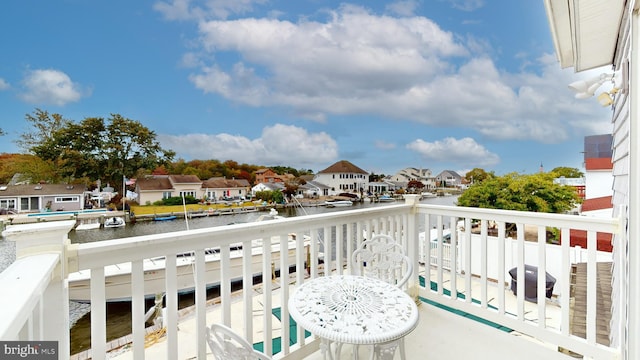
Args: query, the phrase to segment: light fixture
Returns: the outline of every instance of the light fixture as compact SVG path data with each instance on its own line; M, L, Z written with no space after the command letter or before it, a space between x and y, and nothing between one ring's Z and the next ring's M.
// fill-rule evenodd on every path
M619 90L618 88L614 88L609 92L604 92L600 94L597 98L599 103L604 107L609 106L613 104L613 99L615 95Z
M575 98L582 99L588 98L594 96L597 89L607 81L611 81L615 84L614 80L615 74L609 74L603 73L597 77L586 80L579 80L568 85L570 89L576 92Z

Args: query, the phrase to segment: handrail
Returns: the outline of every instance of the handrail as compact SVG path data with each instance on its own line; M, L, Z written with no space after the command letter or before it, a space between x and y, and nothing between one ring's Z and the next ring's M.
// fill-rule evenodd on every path
M39 306L43 300L43 295L52 278L54 271L60 260L60 256L56 254L42 254L18 259L14 262L0 274L0 288L4 291L11 291L12 295L0 296L0 339L7 340L26 340L37 339L42 329L24 328L29 327L35 312L39 318L37 322L41 327L43 314L39 310ZM24 338L25 329L28 338Z

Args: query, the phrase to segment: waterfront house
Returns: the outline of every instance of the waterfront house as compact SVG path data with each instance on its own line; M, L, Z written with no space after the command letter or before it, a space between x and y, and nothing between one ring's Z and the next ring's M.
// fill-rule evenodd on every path
M236 178L229 179L222 177L213 177L206 180L202 183L202 188L201 190L204 198L212 200L219 200L227 198L234 198L238 199L246 197L250 191L250 184L248 180L244 179L234 179Z
M256 193L263 191L280 191L282 192L285 188L285 187L284 183L280 182L267 182L265 183L259 183L251 188L251 193L254 197Z
M462 176L456 172L452 170L444 170L435 176L436 185L440 187L456 187L462 185Z
M326 185L329 189L329 193L326 195L336 195L347 192L358 194L365 190L368 182L368 172L345 160L341 160L318 172L314 178L314 181Z
M299 185L297 194L301 195L308 198L317 198L320 196L324 196L328 195L329 191L329 187L313 180L306 180L305 184Z
M430 190L436 187L435 178L432 173L431 169L420 169L409 167L399 171L395 174L386 177L385 180L389 180L399 184L402 184L402 188L406 188L409 181L416 180L422 182L424 186L423 190L426 191Z
M95 243L69 245L65 235L75 223L68 221L7 227L3 234L16 244L17 260L0 275L0 289L16 289L11 296L0 297L0 338L6 340L58 341L60 358L69 358L69 332L59 330L68 327L68 272L91 270L91 358L96 359L179 359L211 357L205 340L206 328L213 323L224 323L274 359L321 359L320 340L290 320L288 305L293 287L329 273L346 273L353 267L349 256L366 232L393 234L413 262L414 271L403 290L419 301L420 323L406 339L407 358L526 360L570 360L578 357L600 360L640 360L640 142L638 96L640 65L640 1L545 0L560 66L580 71L606 65L624 73L613 101L613 217L604 218L420 204L417 195L406 195L405 203L291 218L184 231ZM267 250L273 238L284 239L292 232L310 235L309 259L320 256L319 237L324 243L322 268L315 260L305 264L304 236L295 236L299 244L295 266L305 270L272 279L270 252L266 252L259 267L262 283L255 286L252 262L243 264L242 293L232 293L229 255L241 241L244 258L250 259L252 241L259 237ZM126 263L132 268L131 346L106 342L105 266ZM144 259L163 257L166 263L164 329L145 339ZM176 262L184 253L193 253L193 270L196 281L194 308L190 309L189 321L180 322L177 299ZM213 317L208 312L204 276L206 248L219 247L221 256L220 295L213 307L217 312ZM554 227L567 236L573 229L587 232L587 250L545 243L545 228ZM598 252L595 245L597 232L613 234L614 253ZM506 238L503 231L507 223L519 224L516 237ZM604 302L599 288L604 282L611 287L611 295ZM419 242L424 229L434 229L435 237ZM602 327L601 310L610 309L608 327ZM534 229L534 240L525 242L525 224ZM530 281L525 276L526 264L538 267ZM548 289L546 271L557 277L554 288ZM499 228L496 236L487 235L489 222ZM446 240L442 234L445 223L453 230ZM116 347L125 353L115 358L108 351ZM279 258L281 270L290 265L286 257ZM525 299L526 290L536 292L535 300ZM470 230L477 223L478 235ZM420 252L424 253L424 261L418 261ZM609 271L602 274L601 264ZM342 347L348 353L352 346Z
M255 184L264 183L275 182L284 183L288 177L284 175L280 175L276 173L272 170L268 168L264 168L256 171L255 174Z
M135 191L138 195L138 203L141 205L150 205L158 201L175 196L174 193L174 188L168 176L164 175L157 175L137 179Z
M48 211L66 211L83 210L85 202L85 189L84 185L72 184L22 184L18 185L0 185L0 209L4 209L5 212L11 211L21 213Z

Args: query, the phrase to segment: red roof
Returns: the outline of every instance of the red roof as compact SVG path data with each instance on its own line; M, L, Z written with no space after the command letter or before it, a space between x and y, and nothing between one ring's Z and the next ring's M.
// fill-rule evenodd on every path
M611 170L613 169L613 165L611 159L612 158L586 158L585 161L585 166L586 170Z
M605 196L603 197L593 198L589 199L585 199L582 204L581 209L582 212L588 211L592 211L606 209L613 209L612 200L612 196Z
M587 232L582 230L578 230L570 229L570 246L572 247L579 246L585 249L587 248ZM597 243L597 250L601 251L612 252L613 248L612 243L612 234L608 233L602 233L598 232L596 235Z

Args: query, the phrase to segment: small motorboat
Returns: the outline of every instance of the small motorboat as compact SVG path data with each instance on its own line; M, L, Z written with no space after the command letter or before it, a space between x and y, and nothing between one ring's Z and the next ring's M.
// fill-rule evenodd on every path
M328 200L324 202L324 205L327 207L345 207L352 206L353 204L353 202L349 200Z
M107 228L115 228L122 227L126 225L124 218L115 216L114 217L110 217L105 219L104 223L104 227Z
M168 215L170 216L166 216L154 217L153 220L156 221L167 221L174 220L178 217L174 215Z

